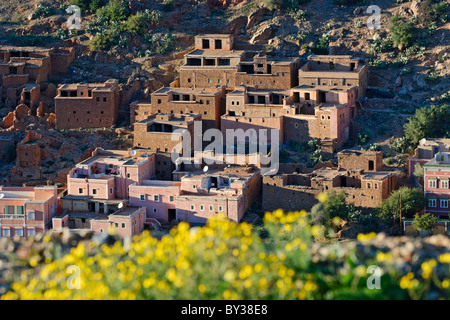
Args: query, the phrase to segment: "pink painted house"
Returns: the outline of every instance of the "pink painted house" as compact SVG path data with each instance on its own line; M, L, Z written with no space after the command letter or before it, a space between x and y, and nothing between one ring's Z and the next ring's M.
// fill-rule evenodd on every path
M57 211L57 186L19 187L4 187L0 186L0 205L3 211L0 215L0 237L10 237L15 236L26 237L44 232L52 227L51 222Z
M414 154L408 160L408 174L410 177L414 174L415 166L418 162L422 166L430 160L439 152L450 152L450 139L446 139L442 138L438 139L425 139L420 140L419 144L415 150Z
M181 186L181 182L150 180L144 180L142 184L134 184L130 186L130 195L129 197L130 205L135 206L143 206L146 208L147 218L152 218L169 222L176 219L176 212L177 196L180 195Z
M450 189L449 185L450 173L450 152L440 152L435 155L433 159L427 162L424 166L424 193L426 200L426 205L425 212L436 215L442 218L448 218L450 212L449 207Z

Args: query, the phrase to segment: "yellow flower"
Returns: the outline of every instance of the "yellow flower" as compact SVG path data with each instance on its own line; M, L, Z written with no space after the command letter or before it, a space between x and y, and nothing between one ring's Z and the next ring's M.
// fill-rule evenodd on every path
M198 290L202 293L204 293L206 290L207 289L205 285L204 284L200 284L198 287Z

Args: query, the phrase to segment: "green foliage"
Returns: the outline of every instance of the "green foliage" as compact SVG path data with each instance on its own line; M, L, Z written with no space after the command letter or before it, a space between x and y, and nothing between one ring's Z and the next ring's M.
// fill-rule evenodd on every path
M158 11L154 11L146 10L138 12L134 15L130 16L127 20L124 25L124 30L125 30L132 34L143 34L146 32L149 25L153 25L159 23L162 19L162 14Z
M291 15L293 19L297 20L298 21L306 21L309 14L306 10L303 10L299 8L294 8L290 7L286 9L289 15Z
M424 138L450 138L450 122L447 120L450 119L450 110L449 106L444 104L440 106L433 105L430 107L424 107L416 110L415 115L409 118L407 123L404 126L404 134L409 143L415 148L420 140Z
M115 36L112 32L106 32L104 33L100 33L94 36L89 42L89 46L91 51L105 50L111 48L111 47L116 41L117 40Z
M428 231L432 230L438 219L437 217L428 213L426 213L421 215L417 214L414 217L414 219L412 223L412 227L417 230L420 231Z
M87 10L94 12L99 9L106 4L107 1L105 0L71 0L70 3L77 6L83 11L89 11Z
M419 164L421 163L416 163L414 167L414 173L413 173L415 177L417 177L419 179L423 179L424 177L424 169L422 165Z
M47 5L38 4L33 14L33 16L37 19L41 19L52 15L56 12L55 11L53 7L45 6Z
M273 11L281 9L283 5L283 0L263 0L263 4L264 8L269 9L267 10Z
M9 43L22 46L43 46L49 43L51 43L55 42L60 39L58 39L50 34L36 35L32 34L22 35L14 33L6 35L3 39L8 43Z
M410 146L406 138L405 137L401 137L401 138L396 139L390 146L391 149L399 153L408 153L410 150Z
M369 142L372 136L371 131L367 129L362 132L363 133L358 133L357 136L357 141L358 145L363 145Z
M110 0L108 4L105 6L101 8L96 11L96 15L100 17L106 17L109 21L118 22L120 23L126 20L130 14L130 10L125 0Z
M394 191L377 209L378 212L381 218L388 221L392 221L392 219L398 219L400 214L400 202L401 204L401 213L403 218L413 218L415 214L423 209L425 205L425 198L421 190L416 188L400 187L399 189Z
M164 36L160 38L154 35L148 35L144 36L143 42L149 45L150 49L149 49L142 53L146 56L150 56L156 54L163 55L169 53L175 49L176 40L175 36L169 34L165 34Z
M417 39L418 31L413 21L405 21L407 20L398 16L393 16L390 20L390 29L392 41L394 46L400 48L398 49L403 50L415 44Z
M328 55L329 51L329 44L331 40L329 35L325 34L324 33L321 37L310 49L313 54L322 55Z

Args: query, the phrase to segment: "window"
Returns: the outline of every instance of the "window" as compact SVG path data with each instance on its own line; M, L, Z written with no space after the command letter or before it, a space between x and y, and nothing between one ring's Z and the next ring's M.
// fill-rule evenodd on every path
M218 207L219 211L219 212L223 212L223 207L221 206Z
M111 195L113 192L113 188L110 188L109 191Z
M443 208L448 208L448 199L440 199L440 207Z
M160 196L156 195L155 194L154 199L155 202L159 202L159 197Z
M430 198L428 201L428 206L431 207L436 207L436 199L434 198Z
M127 178L130 178L131 177L130 173L127 173Z
M429 184L429 188L436 188L436 179L430 179L428 180Z
M157 213L157 209L155 207L153 210L154 213Z
M140 195L140 201L145 201L145 195Z
M209 211L214 211L214 208L211 204L209 207Z
M174 196L170 196L169 199L170 202L173 202L174 200Z
M95 196L97 193L97 189L93 189L92 192Z
M83 192L83 188L79 188L78 191L79 194L82 194Z
M121 225L122 229L124 229L126 225L127 224L123 223Z
M190 210L195 210L195 205L190 204L192 205L190 205Z
M99 102L100 100L100 98L98 97L96 97L96 101Z
M196 189L196 185L193 185L193 189Z
M448 189L449 183L449 181L447 180L441 180L441 188L446 189Z
M23 237L23 229L15 229L15 234L18 236Z
M204 205L200 205L200 210L203 211L204 211Z
M28 213L28 220L35 220L35 212L33 211L29 212Z
M16 214L19 215L23 215L24 213L24 207L22 206L16 206Z
M157 100L158 104L161 104L161 99L159 99Z
M208 79L208 83L211 83L211 79Z
M368 187L370 190L371 186L371 183L368 183L367 185L367 189Z
M103 102L106 102L107 100L107 98L105 96L103 99Z
M118 228L118 223L115 223L115 227Z
M10 236L10 229L3 229L3 236Z
M29 229L28 230L28 236L34 236L35 234L35 229L33 228Z

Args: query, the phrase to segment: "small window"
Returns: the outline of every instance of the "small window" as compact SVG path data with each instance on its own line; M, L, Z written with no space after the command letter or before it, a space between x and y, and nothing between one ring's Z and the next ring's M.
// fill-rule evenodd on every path
M195 205L191 204L190 206L190 210L195 210Z
M96 97L96 101L99 102L100 100L100 98L98 97Z
M430 179L429 182L429 188L436 188L436 180L434 179Z
M140 195L140 201L145 201L145 195Z
M159 197L160 196L156 195L155 194L154 199L155 202L159 202Z
M33 227L32 229L28 229L28 236L34 236L35 234L35 230Z
M169 199L170 202L173 202L174 200L174 196L170 196Z
M105 96L103 99L103 102L106 102L107 100L107 98Z
M118 228L119 227L118 223L115 223L115 227Z
M443 208L448 208L448 199L441 199L440 202L440 207Z
M93 189L92 192L95 196L97 193L97 189Z
M3 236L8 236L9 238L10 234L10 229L3 229Z
M131 174L129 173L127 173L127 178L130 178L131 176Z
M211 204L209 207L209 211L214 211L214 208Z
M83 193L83 188L78 188L78 193L81 194Z
M446 189L448 189L449 183L449 181L447 180L441 180L441 188Z
M28 212L28 220L35 220L35 213L33 210L32 212Z
M204 205L200 205L200 211L204 211Z
M113 188L110 188L109 191L110 194L114 193L113 192Z
M126 226L126 224L124 223L121 224L122 229L124 229Z
M15 229L15 234L18 236L23 237L23 229Z
M219 212L223 212L223 207L221 206L218 207Z
M431 207L436 207L436 199L429 199L428 202L428 206Z
M155 207L153 210L153 213L157 213L157 209Z

